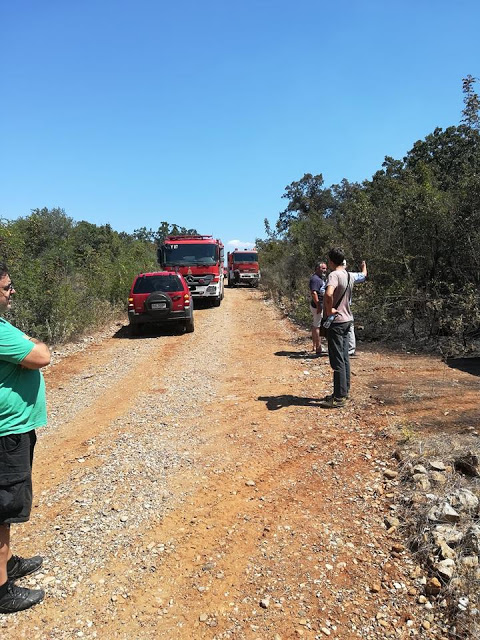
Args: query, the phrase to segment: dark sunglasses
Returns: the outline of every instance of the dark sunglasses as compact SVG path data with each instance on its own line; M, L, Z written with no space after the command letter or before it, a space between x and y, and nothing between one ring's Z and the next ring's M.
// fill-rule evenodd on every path
M12 282L11 283L3 287L2 286L3 291L7 292L13 290L14 288L14 286Z

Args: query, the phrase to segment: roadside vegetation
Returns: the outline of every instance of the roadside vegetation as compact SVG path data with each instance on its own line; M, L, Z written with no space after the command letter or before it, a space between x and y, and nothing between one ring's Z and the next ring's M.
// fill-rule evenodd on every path
M372 178L361 183L352 183L345 179L338 184L326 188L322 175L305 174L301 179L288 185L283 196L289 202L272 229L266 219L266 239L258 240L264 288L297 320L305 321L308 315L308 278L317 260L324 259L330 246L342 246L346 252L351 270L358 270L362 258L367 261L369 276L367 283L356 289L354 297L356 325L364 339L380 339L409 346L436 348L445 355L477 349L476 338L480 338L480 137L479 98L474 89L477 78L469 76L463 80L464 106L461 124L443 129L437 128L423 140L418 140L403 159L388 157Z
M388 157L371 179L356 184L345 180L326 188L322 175L307 174L285 188L286 205L273 228L265 221L266 239L257 240L263 287L286 313L304 325L310 324L308 280L316 262L325 259L331 246L340 246L345 250L350 269L358 272L361 260L367 260L369 279L354 290L354 303L357 337L411 350L435 351L445 358L455 355L479 355L480 343L480 100L473 88L478 80L470 75L463 80L464 108L460 125L436 129L420 141L400 160ZM445 624L446 636L463 640L480 637L478 586L480 582L480 477L477 415L459 394L460 405L439 410L433 430L427 413L413 422L409 411L391 428L398 466L385 484L390 493L390 511L384 521L393 536L397 531L415 562L423 591L417 603L425 608L424 630L427 635L432 624ZM414 373L402 399L412 403L432 402L431 395ZM431 385L440 384L446 393L445 383L432 377Z
M168 233L177 233L189 230L163 222L156 233L143 227L132 234L114 231L109 224L98 226L85 221L75 222L61 209L34 209L30 215L12 221L0 220L0 259L7 263L17 292L10 315L15 325L27 333L52 344L58 344L72 339L111 320L126 309L126 299L133 277L140 272L158 269L155 243Z

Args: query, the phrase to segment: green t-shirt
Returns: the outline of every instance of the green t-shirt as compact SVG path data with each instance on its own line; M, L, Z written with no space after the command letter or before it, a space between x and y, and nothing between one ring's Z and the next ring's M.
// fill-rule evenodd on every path
M27 432L39 427L45 426L47 421L44 378L40 370L27 369L19 366L21 362L30 352L34 348L34 343L26 338L25 334L0 317L0 436Z

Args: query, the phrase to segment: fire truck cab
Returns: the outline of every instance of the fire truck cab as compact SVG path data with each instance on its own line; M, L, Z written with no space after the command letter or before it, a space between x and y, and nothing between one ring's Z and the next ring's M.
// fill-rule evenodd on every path
M224 296L224 278L223 274L224 254L224 247L221 241L210 235L174 235L166 237L158 249L158 261L165 271L175 271L181 273L187 282L193 299L207 299L215 306L219 306Z
M228 269L228 285L232 287L238 284L243 283L247 284L252 287L258 287L260 279L260 273L258 261L258 254L255 248L242 250L237 249L227 253Z

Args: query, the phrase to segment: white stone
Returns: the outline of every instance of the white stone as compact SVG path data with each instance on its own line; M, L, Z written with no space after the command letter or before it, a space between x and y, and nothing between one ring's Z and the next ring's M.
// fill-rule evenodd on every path
M479 500L475 494L466 488L463 488L456 491L449 497L449 501L451 505L457 509L461 510L465 510L472 511L477 509L479 504Z
M453 576L455 569L455 564L453 560L449 559L446 559L439 562L434 565L435 570L444 577L449 579Z
M450 546L454 546L459 544L463 540L463 535L461 531L455 528L448 525L436 525L432 532L432 536L436 544L440 546L441 542L444 542ZM480 536L480 529L479 534Z
M430 468L436 471L445 471L447 467L446 466L442 461L438 460L430 460L429 463Z
M423 465L419 464L413 468L414 475L415 474L426 474L427 472L426 468Z
M433 507L429 510L428 515L429 520L443 522L448 522L455 523L460 520L460 514L447 502Z

